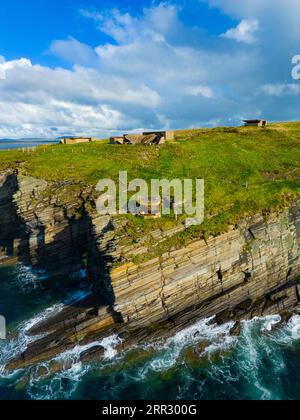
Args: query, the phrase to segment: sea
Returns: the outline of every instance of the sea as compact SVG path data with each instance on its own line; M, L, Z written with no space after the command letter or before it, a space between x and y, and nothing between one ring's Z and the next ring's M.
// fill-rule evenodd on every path
M213 318L202 320L177 334L154 344L145 342L142 346L133 347L120 354L115 348L121 339L115 335L95 344L101 344L105 349L104 357L93 363L83 365L77 358L84 348L78 347L59 356L60 360L74 362L71 369L57 373L47 373L47 363L45 363L12 373L5 372L4 367L9 358L25 349L27 344L34 339L26 333L35 323L62 309L64 303L72 303L91 293L83 271L67 278L48 278L44 273L20 264L10 266L0 265L0 314L7 319L7 340L0 340L0 400L126 400L130 399L149 400L298 400L300 396L300 314L293 317L288 324L281 326L279 316L256 318L249 322L243 322L241 337L230 337L231 323L219 327L213 323Z
M30 148L35 147L41 145L53 144L58 143L58 139L0 139L0 150L12 150L17 149Z

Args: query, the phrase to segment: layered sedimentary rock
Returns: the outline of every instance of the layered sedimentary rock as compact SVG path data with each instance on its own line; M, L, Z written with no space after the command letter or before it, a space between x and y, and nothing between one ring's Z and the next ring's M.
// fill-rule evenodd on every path
M87 217L78 216L83 206L83 201L80 197L80 193L68 194L66 185L50 185L45 181L29 177L25 177L14 171L9 171L0 176L0 257L8 261L21 261L34 267L44 269L53 275L64 275L82 268L82 256L86 249L86 238L88 237L89 221ZM48 192L51 187L51 196Z
M216 322L236 321L262 315L286 312L296 307L300 300L300 203L296 202L279 214L273 214L266 219L259 215L243 219L237 226L230 228L228 232L206 241L202 239L196 240L181 249L174 249L161 256L140 264L133 263L130 259L131 254L147 253L147 242L144 237L130 246L123 246L119 233L118 224L125 222L94 214L87 205L88 195L77 192L62 202L59 198L59 185L52 199L45 193L49 187L47 183L8 172L0 179L0 214L3 218L0 224L0 237L1 255L11 255L37 266L60 272L79 268L85 255L90 280L95 284L93 295L71 307L67 307L53 317L33 327L29 333L42 337L32 343L24 353L18 356L8 365L9 369L24 367L50 358L77 345L87 345L114 333L123 338L122 347L171 334L203 318L214 316ZM97 345L82 351L82 361L97 358L103 353L101 346ZM151 232L152 240L162 241L185 228L179 226L170 232ZM52 263L57 258L57 264Z
M281 312L298 304L300 293L299 278L300 272L299 249L300 243L300 213L298 205L294 205L280 215L272 216L266 222L261 215L242 221L239 225L219 237L196 241L182 249L172 251L141 265L129 263L112 270L110 276L115 298L115 310L121 313L125 322L140 327L158 323L162 325L168 320L181 328L193 321L205 317L216 315L219 320L246 318Z

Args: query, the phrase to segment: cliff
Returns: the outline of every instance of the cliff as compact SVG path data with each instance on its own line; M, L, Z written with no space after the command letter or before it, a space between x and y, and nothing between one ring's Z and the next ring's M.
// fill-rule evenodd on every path
M124 219L115 219L98 215L93 211L94 205L90 192L71 184L49 182L22 175L18 170L8 170L0 177L0 254L3 261L21 261L54 274L65 275L85 267L94 286L93 294L75 305L66 307L62 311L32 328L30 334L41 337L32 342L23 354L17 356L7 366L9 370L27 366L46 360L76 346L90 344L112 334L118 334L122 340L120 348L166 336L182 329L200 319L215 316L215 322L237 321L263 315L286 312L296 307L300 300L300 202L295 200L279 212L274 212L265 217L259 214L245 217L223 234L206 239L196 238L182 247L174 247L159 256L137 259L131 256L147 255L150 237L152 245L163 243L183 229L181 226L165 231L152 231L130 244L124 243ZM92 346L80 355L83 361L99 357L103 352L102 346Z
M0 175L0 257L6 261L21 261L34 267L43 269L52 275L66 275L81 268L83 255L86 249L86 242L88 235L89 223L87 217L82 217L83 205L82 191L76 191L73 186L66 184L51 184L52 195L49 191L50 185L45 181L22 175L17 171L10 170ZM70 186L73 190L70 195Z

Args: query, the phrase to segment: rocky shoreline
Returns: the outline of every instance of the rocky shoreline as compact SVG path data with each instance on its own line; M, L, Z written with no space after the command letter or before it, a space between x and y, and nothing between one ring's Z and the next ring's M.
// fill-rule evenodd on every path
M28 333L36 338L23 353L14 357L7 365L8 370L24 368L50 359L77 346L87 347L79 357L83 362L96 359L103 355L104 349L99 345L91 344L111 335L120 336L119 349L125 349L134 344L139 344L171 335L202 319L215 316L214 322L221 323L232 321L236 324L232 334L239 334L239 321L255 317L283 313L283 320L300 303L300 202L295 202L280 213L271 215L267 219L260 215L245 218L227 232L214 238L195 240L181 249L173 249L160 256L141 263L135 263L126 256L148 252L142 241L130 246L123 245L116 226L117 222L109 217L99 216L94 212L90 192L70 184L50 185L45 181L24 176L12 170L0 175L0 256L3 263L21 261L33 267L45 270L52 275L66 276L85 267L93 288L90 296L75 304L67 306L59 313L34 326ZM152 232L153 239L159 242L176 233L180 228L167 232ZM58 365L53 365L53 369L59 369Z

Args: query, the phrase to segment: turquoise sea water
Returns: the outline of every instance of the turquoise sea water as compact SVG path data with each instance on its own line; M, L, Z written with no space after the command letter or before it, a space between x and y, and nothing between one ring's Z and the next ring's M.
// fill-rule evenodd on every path
M57 374L41 377L37 375L38 367L33 368L7 375L3 370L3 366L10 356L25 347L30 339L26 334L26 330L38 320L53 312L60 311L62 301L71 302L89 293L88 287L80 275L67 279L46 279L43 273L34 273L29 268L20 265L11 267L0 266L0 313L7 318L9 338L7 341L0 341L0 399L95 399L100 400L111 399L296 399L300 399L300 316L295 316L287 326L271 329L279 321L279 317L269 317L244 323L241 337L237 339L229 336L230 325L220 327L208 325L207 321L202 321L177 335L154 346L146 345L142 348L133 348L124 354L118 354L113 347L118 341L118 337L110 337L101 343L106 348L105 357L94 364L84 365L77 362L77 358L82 349L76 349L61 356L63 360L73 360L74 364L72 369Z

